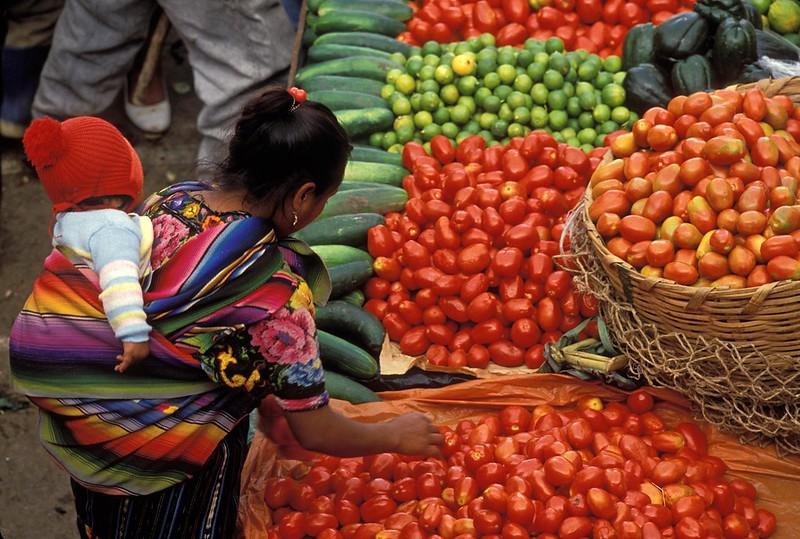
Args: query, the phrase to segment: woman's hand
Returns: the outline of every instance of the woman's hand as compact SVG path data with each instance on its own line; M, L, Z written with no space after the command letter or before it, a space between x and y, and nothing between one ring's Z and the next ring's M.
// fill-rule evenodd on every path
M436 426L423 414L415 413L402 415L382 423L363 423L347 418L326 406L316 410L301 412L291 412L286 415L290 428L302 447L309 450L341 457L352 457L387 452L395 452L412 455L425 456L439 456L438 447L443 440Z
M441 457L439 447L443 442L443 438L438 429L427 416L419 413L410 413L394 418L383 425L393 433L396 447L393 452L411 455Z

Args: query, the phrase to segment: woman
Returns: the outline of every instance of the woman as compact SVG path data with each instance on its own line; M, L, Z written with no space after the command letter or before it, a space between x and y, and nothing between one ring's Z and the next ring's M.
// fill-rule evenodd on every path
M296 101L287 91L273 88L247 105L237 124L217 187L192 182L171 186L145 202L144 213L153 221L152 279L145 299L151 333L151 356L122 376L113 372L119 347L102 312L96 277L55 250L51 255L11 333L11 367L18 387L40 408L42 442L49 453L70 473L82 538L231 537L234 532L241 469L246 453L247 416L265 396L272 395L287 414L287 420L302 447L342 457L388 451L434 456L442 437L424 416L412 414L379 424L363 424L347 419L328 408L313 319L313 298L324 303L330 287L326 272L310 248L288 236L314 220L341 182L350 147L345 133L329 110L317 103Z

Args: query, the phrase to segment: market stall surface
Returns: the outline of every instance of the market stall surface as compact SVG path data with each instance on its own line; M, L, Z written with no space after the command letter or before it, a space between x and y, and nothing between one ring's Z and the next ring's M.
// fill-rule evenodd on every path
M12 322L26 298L49 250L48 228L49 218L49 203L32 170L23 165L19 149L2 146L3 194L0 214L0 535L9 539L29 539L45 537L52 539L73 538L76 534L72 496L67 477L49 458L39 443L37 432L37 411L31 407L13 410L26 401L11 392L9 380L8 353L8 336ZM191 177L199 139L194 124L201 104L190 90L191 73L186 63L177 66L169 55L165 55L173 110L173 123L168 133L158 141L146 140L127 120L121 112L121 101L114 104L104 116L116 124L131 141L142 159L145 175L145 192L150 193L173 181Z

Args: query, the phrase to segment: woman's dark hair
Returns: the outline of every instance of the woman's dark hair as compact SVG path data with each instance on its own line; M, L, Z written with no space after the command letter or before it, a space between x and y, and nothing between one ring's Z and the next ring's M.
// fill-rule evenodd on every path
M347 134L327 106L307 100L292 109L295 104L294 98L284 88L272 87L252 100L244 107L229 144L229 154L221 166L220 187L225 190L245 189L252 200L261 200L269 196L285 196L304 182L314 182L319 193L326 193L337 187L342 178L351 148Z

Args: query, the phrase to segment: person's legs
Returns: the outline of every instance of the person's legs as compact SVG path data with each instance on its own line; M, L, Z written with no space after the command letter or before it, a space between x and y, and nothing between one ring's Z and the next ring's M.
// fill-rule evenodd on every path
M71 480L77 516L77 526L82 539L159 539L174 538L197 539L226 539L234 537L238 505L241 473L248 450L246 439L249 422L245 418L223 440L200 471L189 480L159 492L144 496L117 496L95 493Z
M60 118L71 116L97 114L110 105L123 85L124 78L147 35L149 23L155 4L149 1L137 0L67 0L62 14L56 26L52 47L41 75L40 85L33 104L33 117L48 115Z
M198 118L198 129L203 136L198 157L200 164L218 162L225 157L228 134L245 103L260 90L269 79L288 67L290 61L294 30L279 0L242 0L235 2L226 2L186 0L158 0L186 45L193 70L195 89L204 106Z
M31 107L38 84L40 74L49 50L56 22L63 6L64 0L13 0L7 4L4 19L7 24L7 36L0 41L2 45L2 78L6 82L0 102L0 136L17 139L21 137L31 118Z

